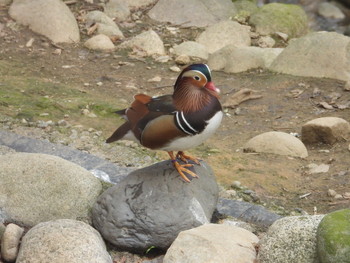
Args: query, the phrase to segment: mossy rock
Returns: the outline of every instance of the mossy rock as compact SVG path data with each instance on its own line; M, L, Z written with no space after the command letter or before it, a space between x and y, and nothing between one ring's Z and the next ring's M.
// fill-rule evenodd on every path
M256 11L256 12L252 14L249 20L249 24L255 27L257 33L264 35L271 35L277 32L281 32L287 34L291 38L299 37L305 35L308 31L308 23L307 16L305 12L301 7L297 5L289 4L271 3L263 6Z
M258 10L257 4L253 1L245 0L238 0L234 2L234 4L237 10L237 13L234 18L236 20L239 22L244 22L249 19L249 18L252 14Z
M350 209L345 209L337 211L328 214L323 218L318 227L317 236L317 251L320 262L325 263L343 263L350 262Z

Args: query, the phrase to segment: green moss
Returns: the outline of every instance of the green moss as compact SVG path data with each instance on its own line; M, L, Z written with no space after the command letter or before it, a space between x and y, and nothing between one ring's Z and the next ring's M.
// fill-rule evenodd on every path
M344 209L342 210L336 211L326 215L322 220L318 228L317 235L317 249L318 255L322 263L350 262L350 209Z
M260 34L265 35L270 35L276 32L282 32L288 35L290 38L299 37L306 34L308 31L308 25L307 16L304 10L300 6L296 5L288 4L273 3L262 6L256 12L252 14L249 20L249 24L255 27L256 31Z

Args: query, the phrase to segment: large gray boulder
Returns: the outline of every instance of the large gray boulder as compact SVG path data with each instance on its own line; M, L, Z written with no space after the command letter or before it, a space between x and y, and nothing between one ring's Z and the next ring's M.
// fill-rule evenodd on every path
M191 183L187 183L182 180L170 161L165 161L133 172L117 185L106 190L98 199L92 211L93 223L105 239L119 248L135 252L144 252L152 246L162 249L167 249L181 231L193 228L209 222L215 209L218 197L218 187L214 175L206 163L201 162L201 166L194 164L194 170L200 178L193 179Z
M84 168L58 157L44 154L16 153L0 156L0 209L5 220L19 222L28 226L32 226L44 221L62 218L68 218L72 219L81 218L88 219L90 210L102 189L100 181Z
M284 50L274 61L269 68L271 70L276 72L300 76L327 78L332 78L346 81L350 81L350 37L345 36L334 32L315 32L294 40L290 42L288 46Z
M149 11L148 15L153 19L160 22L168 22L175 25L179 25L188 27L192 26L199 27L205 27L216 23L222 20L225 20L235 15L236 11L235 7L231 0L191 0L193 1L181 0L174 1L172 0L159 0L155 6Z
M23 238L18 257L16 263L63 263L75 263L79 262L100 263L112 263L112 260L106 249L105 243L98 232L88 224L79 221L68 219L62 219L58 220L41 223L30 229Z
M257 236L245 229L234 226L214 224L207 224L202 226L181 232L168 250L164 258L163 263L182 263L186 262L225 263L235 262L236 263L253 263L256 259L256 253L255 246L259 240Z
M45 36L54 42L64 42L71 43L80 41L80 36L77 22L73 14L67 6L60 0L14 0L10 7L9 12L10 16L22 25L29 26L29 28L35 32Z

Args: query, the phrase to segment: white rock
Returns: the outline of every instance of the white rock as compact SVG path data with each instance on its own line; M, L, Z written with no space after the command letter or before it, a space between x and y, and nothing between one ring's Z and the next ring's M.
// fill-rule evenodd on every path
M117 37L124 40L124 36L115 22L108 16L104 13L100 11L92 11L88 13L87 14L85 18L87 27L89 27L93 24L97 24L97 33L99 34L103 34L107 36L113 37Z
M321 173L325 173L329 171L330 166L326 164L322 164L318 165L314 163L310 164L306 167L310 170L309 171L308 173L313 174Z
M159 82L163 79L159 76L156 76L152 78L148 80L146 81L148 82Z
M24 230L24 229L14 224L10 223L6 228L4 233L2 237L1 238L1 257L5 260L9 262L12 262L16 260L19 248L20 240L23 234Z
M302 127L302 141L306 144L321 143L332 144L338 141L346 140L350 138L350 124L345 120L341 118L335 117L323 117L321 118L314 119L306 123Z
M329 2L324 2L320 3L317 10L320 15L327 18L338 19L340 20L345 18L345 16L343 12L335 5Z
M189 64L191 60L189 56L187 55L179 55L179 56L175 58L175 62L180 65L184 65Z
M334 32L315 32L289 42L290 43L274 61L269 68L272 71L299 76L304 76L324 78L332 78L346 81L350 81L350 56L348 56L348 52L350 44L350 37L345 36Z
M337 193L336 191L332 189L328 189L327 194L328 196L333 197L338 194Z
M182 70L177 66L173 66L169 68L171 71L175 72L179 72Z
M237 22L229 20L225 20L227 21L222 21L206 28L206 30L200 34L196 40L200 44L204 45L209 53L213 53L218 50L228 45L235 45L236 47L249 46L251 45L250 32L250 27L242 25Z
M5 220L20 222L28 226L32 226L40 222L60 218L87 218L89 214L89 210L102 190L101 182L89 172L83 168L75 164L58 157L44 154L24 153L0 155L0 198L1 210L9 217Z
M158 55L165 55L165 51L163 42L159 36L156 32L152 30L148 30L138 35L131 39L126 41L118 46L120 48L134 48L140 50L141 50L146 53L147 56Z
M260 242L259 253L258 258L261 263L291 262L306 263L317 262L316 237L317 228L324 215L317 215L315 216L295 216L282 218L274 222L270 227L265 235Z
M98 232L89 225L79 221L68 219L61 219L57 220L41 223L31 228L23 238L22 243L16 263L25 263L29 262L36 263L45 263L43 262L58 263L64 262L66 263L85 262L108 263L112 263L112 260L107 251L103 240Z
M125 21L130 15L130 10L128 4L123 0L111 0L105 4L104 14L105 12L109 17L114 18L118 21Z
M153 19L160 22L168 22L175 25L179 25L187 27L193 26L198 27L205 27L216 23L222 20L226 20L235 15L237 10L231 0L179 0L175 1L171 0L159 0L155 6L147 14Z
M174 49L174 54L178 56L185 55L190 56L188 57L200 58L206 60L208 59L208 56L209 54L205 46L199 43L192 41L186 41L182 43L173 47Z
M92 50L111 51L115 49L115 47L113 43L109 37L105 35L100 34L95 36L94 36L86 41L84 44L85 47Z
M213 224L205 224L205 225L189 230L181 232L167 251L162 263L186 263L195 262L218 263L227 263L231 262L240 263L253 263L256 258L255 246L259 240L254 234L242 228L234 226Z
M10 16L19 23L28 26L32 30L47 37L55 43L64 42L71 43L80 41L79 28L74 16L68 7L60 0L14 0L10 7L9 12Z
M228 73L237 73L246 71L250 69L261 68L268 68L275 58L281 53L283 49L277 48L270 48L248 47L237 47L234 45L229 45L214 53L209 56L208 65L213 70L223 70Z
M308 156L307 150L304 144L300 140L293 136L287 133L281 132L271 131L273 132L267 132L256 136L249 140L244 146L244 150L248 152L258 152L271 153L281 155L287 155L291 156L304 158Z

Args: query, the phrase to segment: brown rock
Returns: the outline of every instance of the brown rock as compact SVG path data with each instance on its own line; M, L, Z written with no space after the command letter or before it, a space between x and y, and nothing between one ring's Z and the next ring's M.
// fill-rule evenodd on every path
M308 122L302 126L302 140L305 144L322 143L329 144L333 144L338 141L346 140L350 138L350 124L345 120L341 118L335 117L323 117L312 120Z

